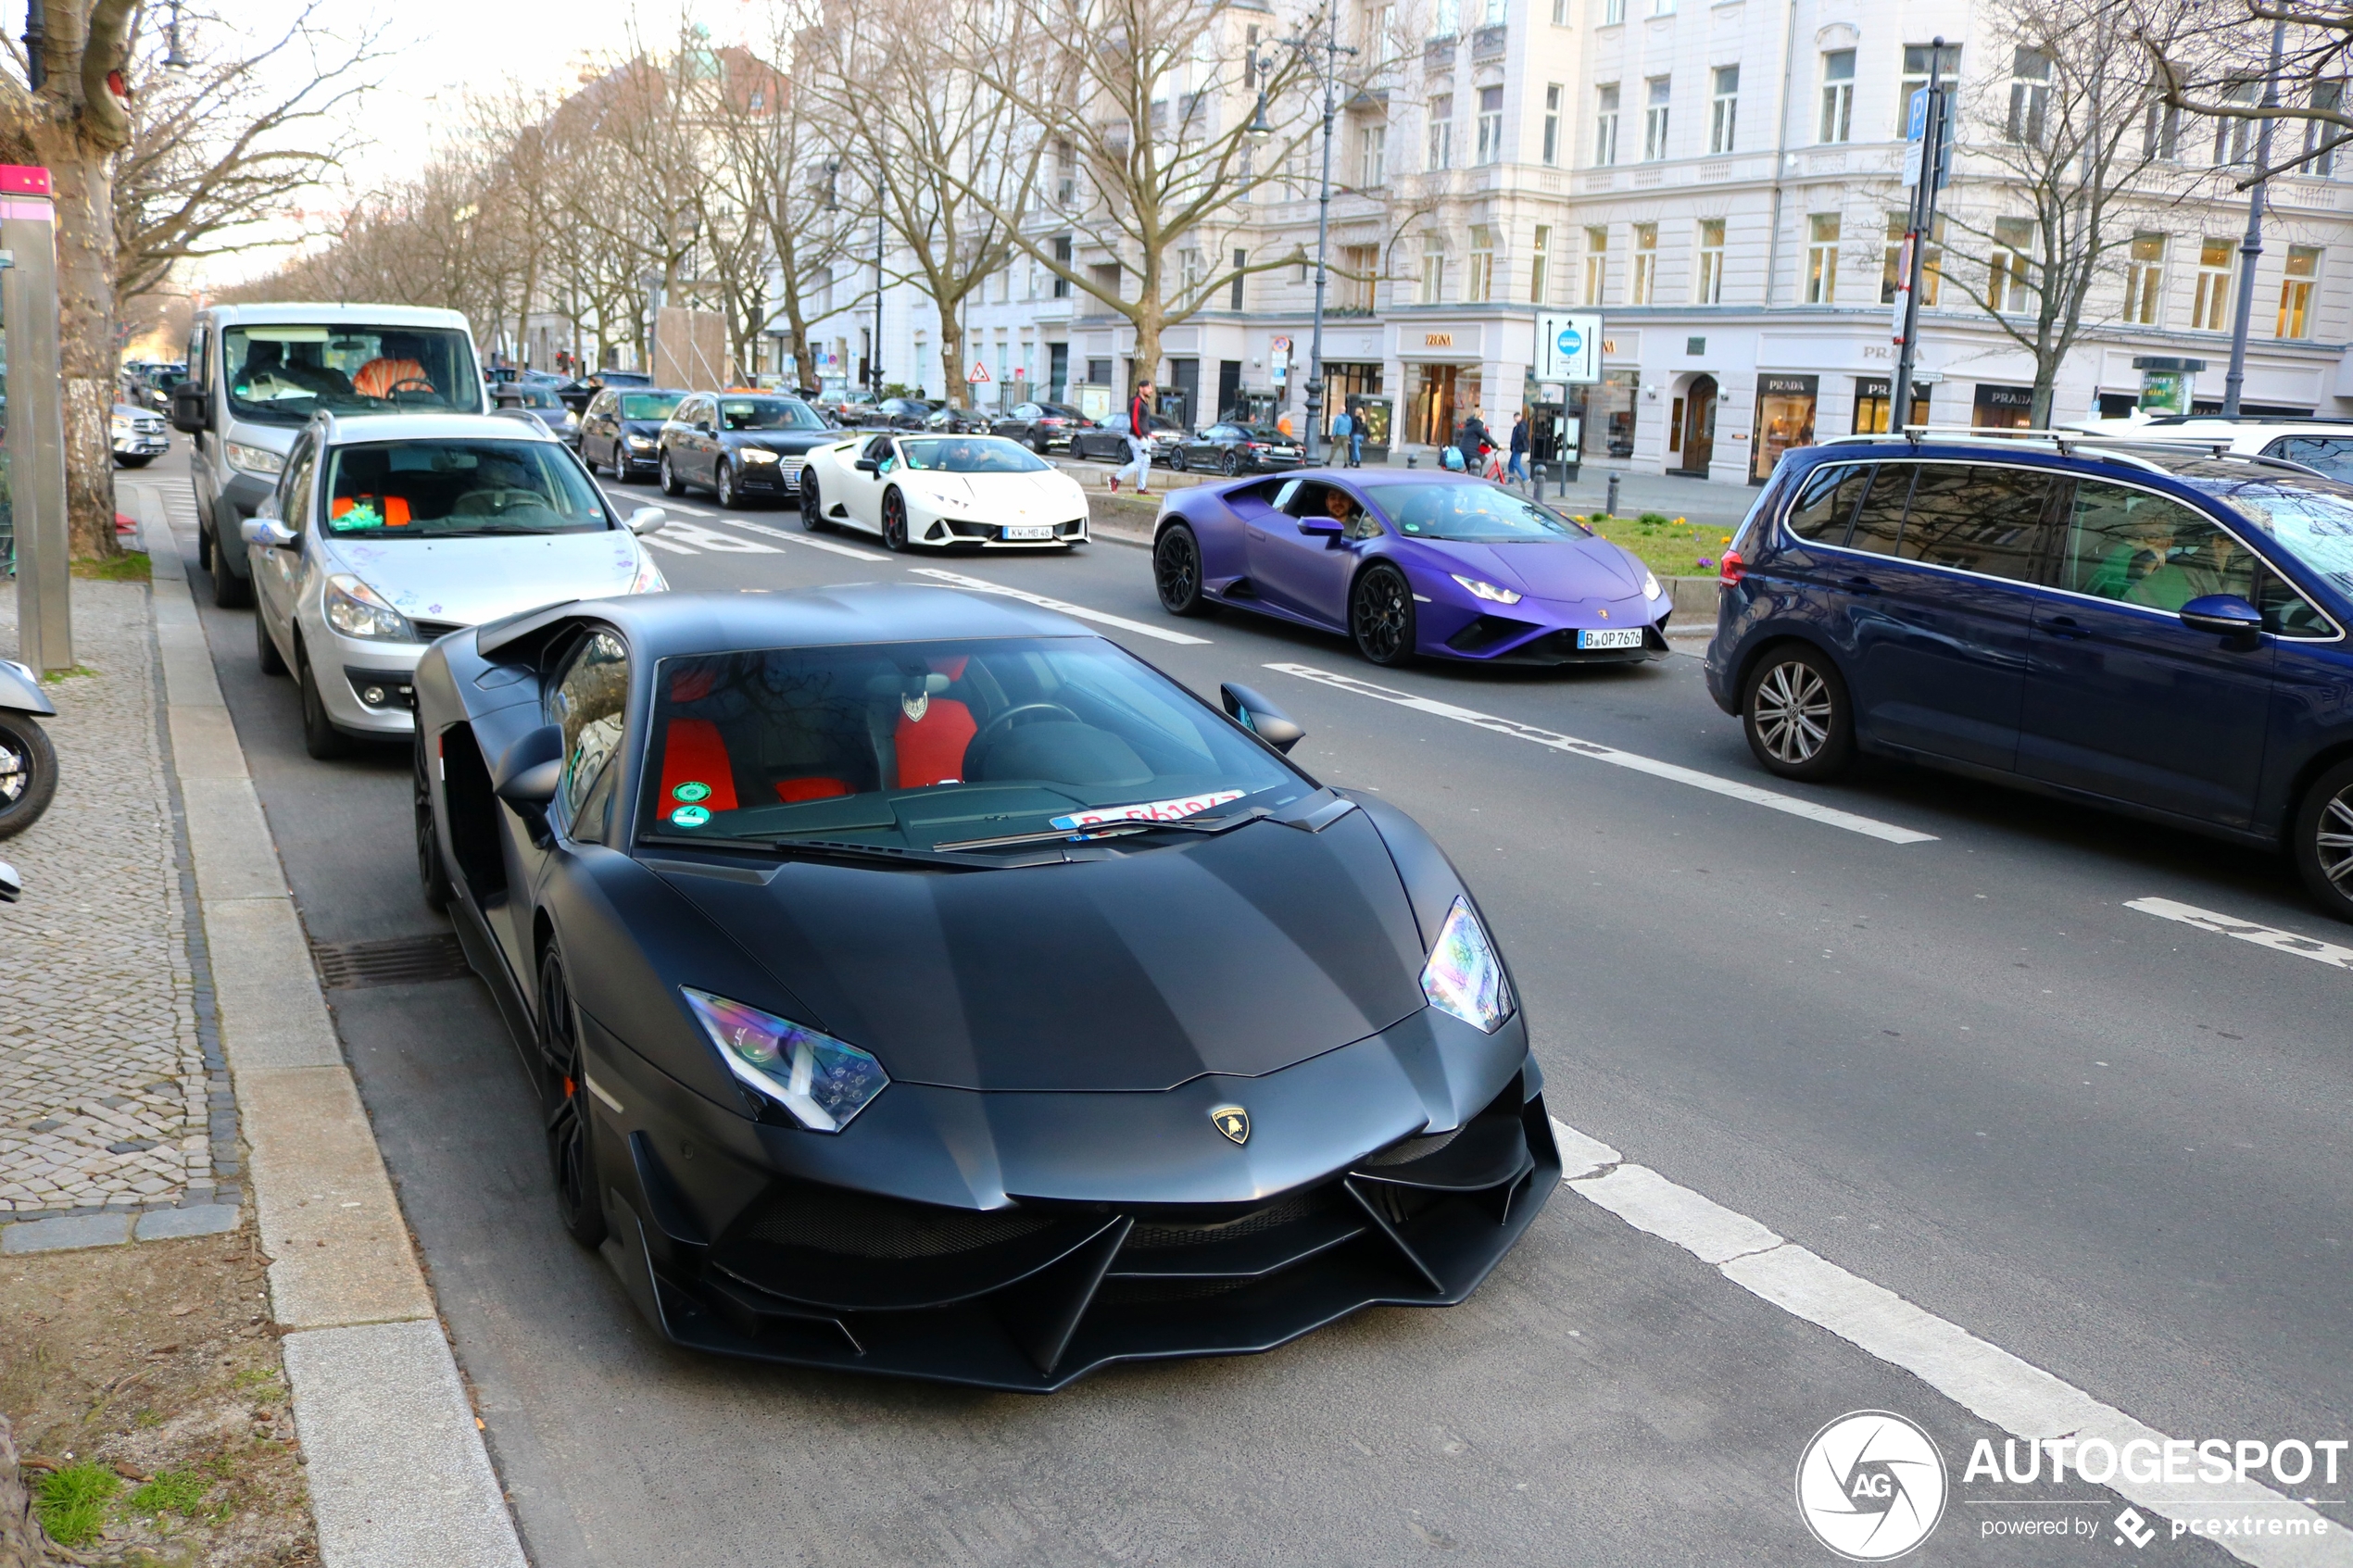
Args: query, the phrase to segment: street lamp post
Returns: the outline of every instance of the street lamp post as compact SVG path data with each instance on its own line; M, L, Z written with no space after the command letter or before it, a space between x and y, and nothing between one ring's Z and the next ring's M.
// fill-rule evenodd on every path
M1906 248L1904 274L1899 282L1903 312L1897 361L1889 385L1889 432L1901 434L1909 425L1918 344L1925 258L1934 232L1938 175L1947 152L1944 145L1945 94L1942 81L1943 37L1939 35L1931 44L1925 116L1921 139L1920 172L1911 206L1910 232Z
M2240 414L2246 358L2255 294L2256 271L2262 250L2262 222L2274 120L2267 117L2260 121L2255 164L2258 176L2250 188L2247 227L2240 249L2241 259L2230 362L2226 376L2222 417L2234 420ZM2274 20L2269 67L2261 106L2267 111L2278 106L2278 82L2284 50L2285 20Z
M1327 250L1333 137L1337 109L1336 67L1339 55L1356 55L1357 49L1337 44L1337 4L1326 6L1327 33L1323 41L1290 40L1291 46L1298 50L1317 49L1324 55L1321 73L1323 148L1319 201L1318 230L1309 376L1305 385L1306 433L1304 458L1309 466L1317 462L1325 383L1323 378L1322 344L1327 282Z

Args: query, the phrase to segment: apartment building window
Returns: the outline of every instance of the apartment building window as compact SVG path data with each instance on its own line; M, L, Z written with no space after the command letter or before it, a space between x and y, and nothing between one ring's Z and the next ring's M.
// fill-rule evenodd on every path
M1481 88L1478 94L1477 130L1478 163L1482 166L1496 164L1502 160L1504 122L1503 108L1504 89L1499 85Z
M1838 246L1841 235L1841 215L1831 213L1810 215L1808 220L1808 243L1806 286L1806 302L1809 304L1831 304L1835 302Z
M1654 221L1633 224L1633 251L1629 304L1636 306L1647 306L1653 303L1657 258L1657 226Z
M1070 236L1057 236L1051 242L1053 260L1063 268L1067 269L1072 264L1074 241ZM1056 275L1051 285L1051 298L1065 299L1072 296L1072 284L1067 277Z
M2290 245L2285 265L2275 336L2282 339L2302 339L2309 335L2311 301L2320 269L2322 247L2303 245Z
M1453 110L1453 94L1439 94L1430 100L1428 137L1428 169L1433 172L1445 170L1452 168L1452 140Z
M2254 122L2248 119L2225 118L2216 119L2212 162L2218 166L2242 164L2249 161L2253 146ZM2230 87L2221 95L2225 103L2236 106L2253 107L2258 102L2258 85L2252 82L2242 82Z
M2205 238L2201 239L2199 267L2196 282L2191 327L2195 330L2221 331L2225 323L2235 257L2235 243L2228 238Z
M1552 8L1552 21L1554 26L1569 26L1570 0L1553 0Z
M2125 297L2124 320L2132 324L2162 326L2164 262L2167 237L2162 232L2136 232L2130 248Z
M1363 6L1359 45L1365 62L1376 67L1387 61L1392 51L1392 40L1395 29L1395 4L1375 4Z
M1603 12L1603 25L1614 25L1623 23L1626 19L1627 0L1604 0Z
M1232 263L1234 273L1229 289L1229 309L1239 312L1244 308L1244 289L1248 253L1245 248L1237 248L1232 251Z
M1617 160L1618 131L1620 105L1620 86L1612 82L1597 88L1597 106L1594 164L1602 167L1614 166Z
M1582 304L1591 307L1603 305L1606 278L1608 239L1606 228L1592 227L1586 230L1582 295Z
M1655 161L1665 158L1667 152L1671 77L1647 79L1644 129L1644 161Z
M1821 56L1821 100L1818 140L1823 144L1843 144L1851 140L1856 50L1849 49L1825 52Z
M1541 161L1548 166L1556 166L1559 161L1559 133L1564 88L1560 83L1547 84L1545 92L1541 145Z
M1067 140L1058 139L1054 144L1055 186L1057 205L1065 208L1075 205L1076 194L1076 157L1075 144Z
M2040 146L2044 139L2050 95L2054 62L2051 55L2032 47L2017 47L2015 51L2006 137L2014 144Z
M1722 219L1701 220L1698 225L1694 304L1718 305L1721 300L1725 251L1726 220Z
M2304 167L2312 176L2326 177L2333 175L2337 151L2335 142L2346 133L2342 127L2315 120L2307 122L2304 149L2309 157ZM2334 114L2343 111L2346 83L2341 81L2322 81L2313 83L2309 95L2310 107L2321 113Z
M1506 19L1506 8L1505 0L1486 0L1482 26L1494 27L1504 25Z
M2020 312L2030 308L2033 270L2031 255L2034 243L2035 220L2023 218L1996 218L1994 227L1994 249L1989 270L1988 304L1997 313Z
M1909 213L1898 211L1886 214L1881 302L1892 305L1906 278L1906 264L1903 253L1904 242L1909 231ZM1920 305L1925 307L1936 306L1941 276L1941 245L1945 220L1940 214L1920 267Z
M1472 225L1469 231L1469 249L1465 300L1473 303L1484 303L1491 300L1494 257L1493 229L1487 225Z
M1654 17L1662 17L1674 15L1677 7L1677 0L1651 0L1649 14Z
M1361 128L1359 135L1359 184L1362 189L1378 190L1386 184L1386 125L1371 125Z
M1441 233L1427 232L1423 238L1418 301L1427 306L1441 302L1445 255L1445 242Z
M1548 303L1549 264L1553 226L1541 224L1534 227L1531 254L1529 301L1541 306Z
M1896 107L1895 133L1900 138L1906 132L1911 96L1916 91L1930 84L1931 56L1936 55L1936 79L1946 90L1944 99L1944 134L1948 145L1955 140L1954 132L1957 115L1957 80L1961 50L1957 44L1945 44L1940 51L1932 44L1905 45L1901 88Z
M1714 71L1709 144L1711 154L1729 154L1734 150L1740 75L1740 69L1737 65L1717 68Z
M2152 101L2145 112L2143 141L2143 157L2153 160L2167 162L2178 161L2180 153L2181 109L2159 101Z
M1340 303L1342 308L1370 312L1375 308L1377 282L1379 270L1379 247L1374 245L1342 246L1340 257Z

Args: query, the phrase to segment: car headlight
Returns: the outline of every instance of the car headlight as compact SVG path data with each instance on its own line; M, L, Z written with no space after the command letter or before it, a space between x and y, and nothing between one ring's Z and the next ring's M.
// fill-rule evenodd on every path
M324 585L323 610L326 621L336 631L350 637L412 643L421 640L409 621L360 579L346 572L331 575Z
M1511 1015L1512 1004L1500 961L1466 898L1455 898L1419 979L1429 1004L1458 1018L1491 1035Z
M642 434L632 433L623 437L627 445L635 450L651 450L656 445L654 439Z
M1662 588L1655 573L1646 571L1643 582L1643 592L1646 599L1655 599L1662 596Z
M668 591L666 580L649 554L641 549L638 566L627 592L633 594L656 593Z
M680 990L732 1073L748 1086L784 1107L804 1128L837 1134L890 1084L876 1058L830 1035L715 995L683 986Z
M266 448L232 441L224 443L227 459L232 467L244 471L263 475L276 475L283 470L284 459L283 455Z
M741 455L747 463L757 464L774 464L779 460L779 455L772 450L755 447L743 449Z
M132 420L121 416L111 417L110 427L112 433L118 436L131 434L134 428Z
M1524 596L1518 592L1459 574L1452 574L1454 580L1476 597L1484 600L1506 605L1516 604Z

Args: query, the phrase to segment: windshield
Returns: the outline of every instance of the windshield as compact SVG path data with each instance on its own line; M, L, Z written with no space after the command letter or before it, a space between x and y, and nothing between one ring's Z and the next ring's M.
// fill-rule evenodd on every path
M764 430L824 430L826 426L810 408L797 400L781 398L722 398L719 407L724 428L730 431Z
M910 850L1090 825L1089 812L1168 820L1277 807L1311 794L1313 785L1182 689L1100 637L998 639L779 650L664 659L658 671L642 832L765 841L809 839Z
M1005 440L939 438L901 441L899 447L910 470L966 473L1016 473L1046 470L1051 467L1025 448Z
M326 531L332 535L383 538L571 533L609 527L595 487L563 448L550 442L487 440L383 442L331 449Z
M465 333L450 330L310 325L252 325L227 328L222 342L232 413L239 419L298 426L321 410L347 413L481 411L481 383Z
M620 418L628 420L665 420L672 417L686 395L680 394L635 394L623 395L620 400Z
M2277 477L2220 478L2183 474L2186 483L2227 504L2257 529L2345 596L2353 597L2353 484Z
M1468 483L1392 484L1367 485L1366 495L1409 536L1461 542L1501 543L1590 536L1589 529L1538 504L1491 485Z

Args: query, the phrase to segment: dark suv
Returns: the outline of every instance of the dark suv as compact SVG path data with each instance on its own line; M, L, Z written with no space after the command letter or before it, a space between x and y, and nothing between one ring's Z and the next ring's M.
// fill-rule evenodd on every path
M2316 898L2340 918L2353 919L2353 487L2288 461L2082 441L1862 438L1795 451L1783 460L1723 557L1718 625L1705 659L1710 696L1743 721L1753 751L1768 771L1803 780L1831 778L1859 751L1906 759L2289 853Z

